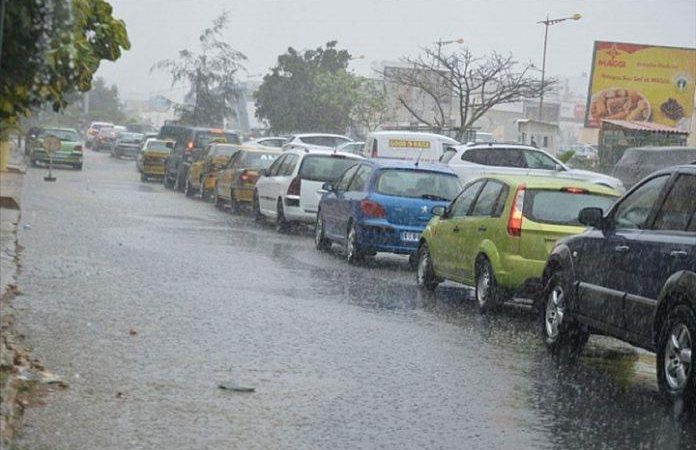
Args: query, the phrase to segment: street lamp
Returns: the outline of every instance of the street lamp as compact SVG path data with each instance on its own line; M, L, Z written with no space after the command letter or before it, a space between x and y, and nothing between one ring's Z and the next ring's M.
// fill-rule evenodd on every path
M545 68L547 48L548 33L548 29L550 25L554 25L561 22L568 20L572 20L576 21L581 19L581 14L577 13L571 16L567 17L553 19L549 19L548 14L546 20L539 21L538 24L545 24L545 35L544 40L543 55L541 75L541 87L539 109L539 120L542 121L543 99L543 94L545 75Z
M441 48L444 46L449 45L455 43L462 44L466 41L462 38L458 38L460 39L450 40L444 40L440 39L434 43L436 44L438 49L437 53L438 61L438 66L441 54Z

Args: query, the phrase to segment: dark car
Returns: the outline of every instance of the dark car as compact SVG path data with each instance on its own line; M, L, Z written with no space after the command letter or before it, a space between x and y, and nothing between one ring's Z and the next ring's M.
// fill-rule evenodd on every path
M165 125L160 132L160 140L175 137L176 141L174 149L167 158L164 179L164 185L168 188L183 191L185 186L189 167L201 150L210 143L217 142L235 144L240 144L239 135L235 132L213 128L187 127L176 125Z
M591 227L581 234L559 241L548 258L544 273L545 287L544 295L538 302L545 344L553 354L574 355L580 351L591 333L606 334L623 340L631 344L657 353L657 377L661 392L669 399L683 398L690 401L696 399L696 351L696 308L696 164L665 169L652 174L615 203L605 216L599 208L586 208L580 211L579 221Z
M121 158L125 157L132 158L136 158L140 150L143 140L143 134L132 132L119 132L111 149L110 156L117 158Z
M630 188L642 179L653 172L661 169L682 164L688 164L696 161L696 147L642 147L640 148L630 148L625 151L615 166L612 175L622 181L626 189Z

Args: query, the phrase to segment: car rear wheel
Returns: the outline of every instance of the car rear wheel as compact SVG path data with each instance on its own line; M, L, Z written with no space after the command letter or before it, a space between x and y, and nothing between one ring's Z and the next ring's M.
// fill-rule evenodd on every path
M349 264L358 264L364 260L364 253L360 249L358 245L357 231L355 225L356 224L352 224L347 234L346 241L346 258Z
M234 189L231 189L230 194L230 212L237 214L240 212L240 207L238 202L236 201Z
M255 190L253 194L252 205L252 213L254 218L256 222L261 222L265 219L261 212L260 207L259 199L257 190L256 192Z
M665 398L672 401L682 398L687 405L691 405L696 397L696 390L694 350L696 343L696 318L693 311L687 305L678 305L670 311L659 335L656 359L658 385Z
M416 257L417 263L416 267L417 285L420 289L424 289L433 292L439 283L434 271L431 258L429 252L428 244L423 243L419 248Z
M331 246L331 241L325 237L324 226L323 220L319 211L317 215L315 226L315 246L317 250L322 251L328 251Z
M550 278L544 290L544 303L539 312L541 319L541 330L544 343L549 353L559 356L564 356L573 358L579 354L589 338L589 332L570 316L568 308L570 301L571 290L567 286L563 272L556 272Z
M289 228L289 223L286 218L284 214L284 210L282 200L280 197L277 202L276 226L276 231L282 233L286 232Z
M493 270L488 259L484 257L480 257L476 264L475 292L479 313L487 313L496 310L502 301L501 292L496 280Z

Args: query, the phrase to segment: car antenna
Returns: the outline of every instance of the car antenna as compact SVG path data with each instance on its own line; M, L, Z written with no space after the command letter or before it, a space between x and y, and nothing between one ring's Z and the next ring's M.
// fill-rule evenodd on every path
M422 147L419 154L417 159L415 163L415 167L417 167L419 166L419 162L421 158L424 148Z

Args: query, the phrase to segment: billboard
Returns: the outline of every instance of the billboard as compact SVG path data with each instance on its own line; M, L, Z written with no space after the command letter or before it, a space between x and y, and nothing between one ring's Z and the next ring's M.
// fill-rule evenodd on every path
M594 45L593 62L585 118L585 127L598 128L604 119L647 121L680 128L688 131L694 106L694 90L696 79L696 49L597 41Z

